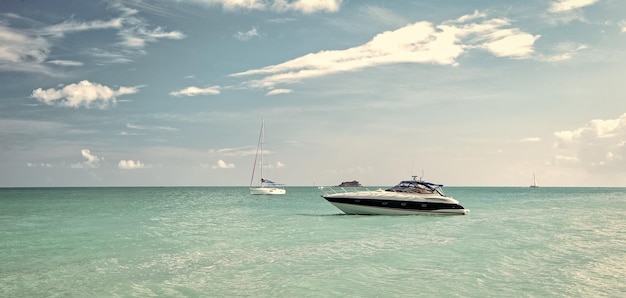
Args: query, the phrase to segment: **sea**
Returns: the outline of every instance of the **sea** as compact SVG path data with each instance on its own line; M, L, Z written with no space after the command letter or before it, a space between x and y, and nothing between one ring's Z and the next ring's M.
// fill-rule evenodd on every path
M444 191L472 211L467 215L443 216L368 216L346 215L324 200L316 187L287 187L287 194L280 196L251 196L247 187L116 187L94 188L0 188L0 297L624 297L626 293L626 188L490 187L447 187Z

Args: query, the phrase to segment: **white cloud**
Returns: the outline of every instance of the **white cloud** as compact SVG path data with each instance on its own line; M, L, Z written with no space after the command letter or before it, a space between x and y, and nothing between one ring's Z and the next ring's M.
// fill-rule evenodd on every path
M258 30L255 26L248 31L246 32L237 32L234 37L241 41L247 41L254 37L259 35Z
M557 13L566 12L580 8L592 5L598 2L600 0L558 0L553 2L549 9L550 12Z
M226 169L230 169L235 168L235 165L232 163L227 163L221 159L217 161L216 165L215 165L211 168L217 169L215 168Z
M82 149L81 151L81 155L87 160L81 163L72 164L71 167L74 168L95 168L99 167L99 163L101 159L101 158L91 153L89 149Z
M276 163L276 168L285 168L285 164L279 161Z
M626 20L623 20L619 22L618 25L621 29L622 34L623 33L626 33Z
M566 160L570 164L575 163L592 170L605 169L616 170L622 172L626 172L626 134L626 112L618 118L605 120L598 119L592 120L580 128L555 132L556 141L555 146L560 152L556 159L558 161Z
M540 37L522 31L516 28L510 28L509 20L501 19L477 20L484 18L484 14L479 12L437 25L429 22L418 22L392 31L388 31L378 34L365 44L344 50L327 50L309 54L283 63L233 74L231 76L246 76L259 75L264 77L247 82L250 87L273 89L277 84L292 83L307 79L343 72L356 71L366 68L389 64L410 63L423 64L458 65L457 58L468 50L475 49L483 49L499 57L522 58L529 58L534 50L534 42ZM469 21L476 21L473 23L464 23Z
M179 97L182 96L187 96L208 95L215 95L220 93L220 87L218 86L213 86L205 88L200 88L193 86L189 86L191 87L188 87L178 91L174 91L169 93L170 95Z
M33 91L31 97L35 98L41 102L51 105L56 104L67 107L78 108L82 106L86 108L90 108L95 107L103 109L107 108L111 105L115 105L117 96L129 94L133 94L138 92L138 87L119 87L118 90L114 90L109 87L83 80L78 83L68 85L59 90L52 88L46 90L39 88Z
M49 60L51 61L47 61L47 63L53 64L61 66L82 66L83 64L83 63L78 61L64 60Z
M518 29L505 29L499 30L487 34L483 37L487 40L482 44L482 47L496 56L501 57L515 57L524 58L533 53L533 48L534 42L541 36L537 35L534 35L522 32Z
M282 89L278 88L280 89L273 89L266 94L268 96L281 94L285 94L293 92L293 90L289 89Z
M129 160L120 160L118 164L118 168L121 169L129 170L136 169L140 169L145 167L144 163L138 160L137 161Z

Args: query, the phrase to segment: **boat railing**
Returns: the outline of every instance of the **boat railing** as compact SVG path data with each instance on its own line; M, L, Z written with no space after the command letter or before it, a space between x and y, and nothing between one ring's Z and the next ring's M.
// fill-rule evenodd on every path
M319 186L318 189L325 195L337 193L355 192L358 191L372 191L367 187L362 187L364 186L358 187L351 187L331 186Z

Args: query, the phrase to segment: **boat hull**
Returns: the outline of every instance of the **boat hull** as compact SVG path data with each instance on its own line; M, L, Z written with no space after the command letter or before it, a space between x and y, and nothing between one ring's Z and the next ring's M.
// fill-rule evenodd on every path
M260 187L258 188L250 188L250 194L255 195L281 195L286 194L286 190L282 188L268 187Z
M464 215L470 212L461 205L455 200L448 197L443 197L429 198L425 197L409 198L385 198L382 194L378 193L373 198L372 195L355 194L351 196L348 194L332 194L323 196L327 201L342 211L347 214L370 215L414 215L421 214L444 215Z

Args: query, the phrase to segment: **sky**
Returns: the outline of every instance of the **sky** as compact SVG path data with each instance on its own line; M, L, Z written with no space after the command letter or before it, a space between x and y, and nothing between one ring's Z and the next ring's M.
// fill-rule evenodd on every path
M100 0L20 0L0 3L0 187L126 186L249 186L261 124L265 121L265 177L290 186L333 185L358 179L363 185L391 185L415 175L432 182L453 186L529 186L536 175L539 186L626 187L626 0L433 1L277 0Z

